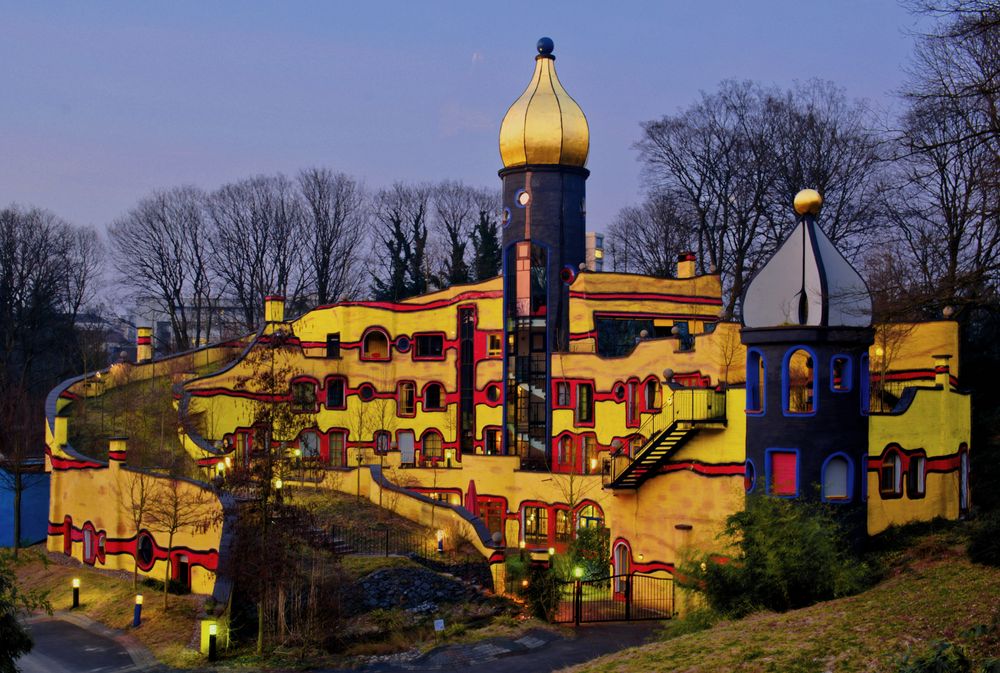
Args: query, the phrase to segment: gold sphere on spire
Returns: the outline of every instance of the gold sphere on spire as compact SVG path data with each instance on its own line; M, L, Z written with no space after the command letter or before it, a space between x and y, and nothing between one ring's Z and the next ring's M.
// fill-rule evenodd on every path
M819 192L813 189L805 189L798 192L794 198L794 209L800 215L811 214L815 216L819 214L823 201Z
M508 110L501 124L499 142L501 157L505 168L529 164L552 164L584 167L589 151L589 128L582 110L561 85L555 71L552 40L543 37L539 42L534 73L527 88Z

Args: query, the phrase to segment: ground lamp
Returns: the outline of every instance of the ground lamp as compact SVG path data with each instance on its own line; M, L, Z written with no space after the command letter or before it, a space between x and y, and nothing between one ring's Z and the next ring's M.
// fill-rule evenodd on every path
M437 549L438 553L443 553L444 551L443 543L445 534L444 535L444 531L439 529L437 532Z
M209 625L208 646L208 662L214 662L217 658L217 639L218 627L217 623L212 623Z
M143 600L143 594L136 594L135 598L135 602L133 620L132 624L133 628L138 628L141 624L141 616Z
M72 608L78 608L80 604L79 602L80 582L80 578L72 578Z

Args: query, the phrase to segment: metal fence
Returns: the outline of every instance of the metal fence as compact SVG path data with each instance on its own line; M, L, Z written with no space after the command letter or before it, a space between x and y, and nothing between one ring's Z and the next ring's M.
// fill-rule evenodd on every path
M580 580L562 583L562 595L552 621L558 623L575 623L618 621L659 620L672 618L674 614L674 584L672 578L633 574L623 574L595 580Z

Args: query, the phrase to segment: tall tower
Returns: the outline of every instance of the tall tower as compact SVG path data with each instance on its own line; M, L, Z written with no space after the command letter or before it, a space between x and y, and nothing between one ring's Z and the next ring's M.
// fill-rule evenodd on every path
M818 499L844 506L846 517L861 526L863 510L862 501L868 446L868 347L873 342L871 297L863 280L815 222L823 200L815 190L804 190L794 198L799 223L749 284L744 295L742 341L747 347L747 490L782 497Z
M551 352L569 349L569 286L585 256L585 182L590 172L585 167L589 150L589 127L580 107L563 88L555 72L552 40L544 37L538 41L534 72L528 87L507 111L500 129L499 146L504 168L498 172L503 182L503 251L506 397L505 401L506 453L521 455L523 468L545 467L550 455L550 407L548 400Z

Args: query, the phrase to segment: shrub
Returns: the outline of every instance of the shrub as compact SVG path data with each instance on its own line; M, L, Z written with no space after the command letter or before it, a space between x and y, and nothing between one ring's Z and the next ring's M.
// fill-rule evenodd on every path
M720 615L710 608L703 607L690 610L682 618L669 620L664 625L660 635L663 640L670 640L681 636L706 630L712 628L720 619Z
M729 558L716 554L697 557L682 564L679 573L688 587L703 593L712 609L724 615L738 617L759 609L782 611L803 607L819 601L855 593L866 587L870 579L868 568L853 555L840 528L829 510L820 505L763 496L748 497L746 510L729 515L720 537L735 553Z
M960 647L945 641L937 641L932 644L932 650L916 658L906 657L898 669L898 673L970 673L972 669L969 661Z
M582 567L584 571L583 580L593 580L609 577L610 543L609 530L605 528L593 527L584 527L577 530L577 535L570 544L568 551L568 555L574 567Z
M1000 511L995 511L979 519L973 527L968 549L968 554L971 560L977 563L1000 567Z
M550 621L554 618L560 602L563 585L563 581L559 574L552 569L538 566L531 566L528 571L528 586L525 593L529 606L536 617Z

